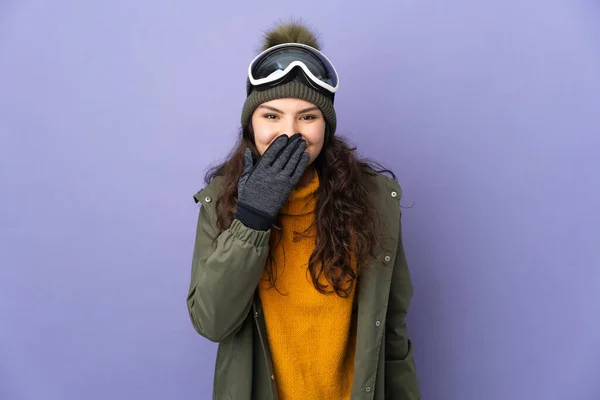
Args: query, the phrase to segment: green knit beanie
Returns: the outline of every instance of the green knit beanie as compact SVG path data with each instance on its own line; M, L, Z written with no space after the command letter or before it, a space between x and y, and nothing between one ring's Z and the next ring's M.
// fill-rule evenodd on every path
M328 132L332 136L335 132L337 123L335 110L332 100L328 97L309 86L298 80L294 80L275 87L264 90L252 90L246 99L242 109L241 122L243 128L246 128L250 123L252 115L258 106L266 102L277 99L286 98L295 98L304 100L317 106L322 112L329 129ZM305 44L320 50L320 46L314 34L304 26L297 23L290 23L281 25L266 34L263 47L263 51L274 46L286 43L298 43ZM247 85L250 85L248 78Z

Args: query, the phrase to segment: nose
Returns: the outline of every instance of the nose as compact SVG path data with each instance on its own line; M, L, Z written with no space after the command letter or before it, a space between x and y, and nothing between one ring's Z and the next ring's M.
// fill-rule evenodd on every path
M298 129L299 127L295 118L287 121L286 121L282 127L283 128L282 133L286 134L289 138L290 137L299 132Z

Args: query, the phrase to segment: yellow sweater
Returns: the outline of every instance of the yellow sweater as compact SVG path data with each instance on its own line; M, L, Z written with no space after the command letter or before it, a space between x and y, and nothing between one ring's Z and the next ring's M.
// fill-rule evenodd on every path
M334 293L325 295L317 292L307 269L309 258L315 247L316 227L312 225L307 236L294 239L294 231L302 233L312 224L316 205L316 191L320 185L317 173L307 185L293 190L287 202L282 208L281 239L279 243L274 242L271 249L277 272L275 288L271 288L266 272L259 287L259 294L263 304L268 340L271 351L280 400L342 400L350 398L354 366L356 320L353 308L355 290L348 298L341 298ZM323 277L321 283L327 283Z

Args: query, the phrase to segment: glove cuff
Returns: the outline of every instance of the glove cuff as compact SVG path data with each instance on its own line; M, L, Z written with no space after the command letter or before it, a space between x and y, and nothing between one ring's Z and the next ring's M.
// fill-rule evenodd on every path
M238 202L236 211L233 217L238 220L248 227L257 230L266 231L270 229L275 219L276 218L272 216L246 204Z

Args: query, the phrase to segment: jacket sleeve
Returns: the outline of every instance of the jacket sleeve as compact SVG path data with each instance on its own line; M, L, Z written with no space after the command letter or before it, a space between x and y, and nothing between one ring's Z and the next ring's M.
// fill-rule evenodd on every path
M188 311L195 330L201 335L214 342L221 342L237 332L250 311L254 294L263 273L268 254L270 231L261 231L250 229L235 218L230 227L219 234L216 224L216 217L212 203L201 206L198 218L192 264L191 280L187 300Z
M413 287L402 242L402 228L400 222L400 230L398 237L396 259L392 278L386 322L385 365L385 399L402 400L417 400L421 398L411 340L407 337L407 328L405 320L413 294Z

